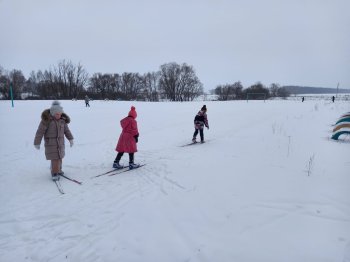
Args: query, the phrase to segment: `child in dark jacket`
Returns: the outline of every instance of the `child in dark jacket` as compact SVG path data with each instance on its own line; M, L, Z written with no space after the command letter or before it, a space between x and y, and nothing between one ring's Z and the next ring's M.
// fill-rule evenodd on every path
M208 118L206 113L207 111L206 105L203 105L203 106L201 109L197 114L194 119L194 121L195 133L194 131L192 142L195 143L196 143L196 136L198 135L198 131L200 133L201 143L204 143L204 132L203 130L205 125L209 130Z

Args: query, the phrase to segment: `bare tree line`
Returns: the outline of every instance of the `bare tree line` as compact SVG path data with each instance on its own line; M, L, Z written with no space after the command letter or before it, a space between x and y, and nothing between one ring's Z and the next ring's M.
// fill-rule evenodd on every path
M85 69L80 63L76 64L66 60L62 60L55 65L44 71L31 72L27 80L21 71L15 69L9 72L5 70L0 66L0 99L11 99L9 90L11 85L14 99L80 99L87 95L91 98L96 99L127 100L160 101L158 100L181 101L191 101L203 94L203 86L196 74L194 68L186 63L178 64L174 62L161 65L159 71L146 73L142 75L138 73L125 72L121 74L111 74L95 73L90 77ZM289 96L288 92L282 87L277 84L273 84L268 88L259 82L245 89L239 81L232 84L218 85L211 93L216 95L219 100L231 100L246 99L247 94L259 94L264 93L266 98L273 97L285 97ZM250 99L257 99L253 95Z
M245 89L243 89L241 82L236 82L233 84L220 85L218 86L211 92L217 95L219 100L237 100L246 99L249 94L251 99L261 99L261 94L264 94L264 98L278 97L285 98L289 96L289 94L285 88L280 86L280 85L275 83L271 84L269 88L265 86L259 82Z
M150 101L158 101L161 99L167 99L171 101L190 101L202 94L203 90L202 84L196 75L193 67L185 63L180 65L176 63L169 63L160 66L160 71L147 73L143 75L136 73L125 72L121 74L109 74L95 73L90 77L85 69L80 63L76 65L70 61L62 60L56 65L45 71L40 70L36 72L32 71L28 79L26 79L20 70L13 70L9 73L0 66L0 95L2 99L10 99L10 85L11 85L14 99L23 99L25 94L26 99L77 99L82 98L86 95L95 99L143 100Z

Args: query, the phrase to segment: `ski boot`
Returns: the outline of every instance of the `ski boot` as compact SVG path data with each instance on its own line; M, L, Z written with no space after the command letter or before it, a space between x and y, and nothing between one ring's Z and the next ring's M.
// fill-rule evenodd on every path
M53 173L52 175L52 179L53 181L57 181L61 178L60 177L59 173Z
M124 167L118 163L120 162L114 162L113 164L113 168L120 169L122 169Z
M139 164L129 163L129 169L134 169L139 167L141 165Z
M194 136L192 140L193 143L197 143L196 138Z
M202 139L200 143L205 143L204 139L203 141Z

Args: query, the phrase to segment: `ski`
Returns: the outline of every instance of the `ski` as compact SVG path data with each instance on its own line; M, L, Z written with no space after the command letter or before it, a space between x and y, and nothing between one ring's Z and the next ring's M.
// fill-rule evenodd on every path
M180 146L182 147L191 146L192 145L199 144L203 144L206 142L201 143L203 142L191 142L191 143Z
M130 171L134 170L146 165L147 164L141 164L140 166L132 169L126 169L122 170L119 172L113 173L108 175L111 176L118 175L119 174Z
M83 183L81 182L66 176L64 174L60 174L60 176L64 177L66 179L76 183L80 185Z
M55 179L54 183L55 183L58 190L61 194L65 194L61 185L59 181L58 180L56 181Z
M193 145L198 144L203 144L209 141L210 140L207 140L203 142L193 142L186 144L180 146L180 147L184 147Z
M114 168L113 169L106 172L92 177L93 178L103 176L116 171L126 169L124 168L128 168L128 166L124 166L123 168L118 168L120 169Z
M180 146L183 147L193 145L199 143L197 142L193 142Z

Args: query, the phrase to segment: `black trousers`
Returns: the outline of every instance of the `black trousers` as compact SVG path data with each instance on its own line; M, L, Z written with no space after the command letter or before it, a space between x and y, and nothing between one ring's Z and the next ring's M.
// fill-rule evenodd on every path
M194 137L195 139L198 134L198 130L200 134L201 141L204 141L204 135L203 128L201 129L195 129L195 131L193 135L193 139Z
M117 156L116 157L114 162L120 163L119 162L121 159L124 153L125 152L118 152ZM129 163L134 163L134 153L129 153Z

